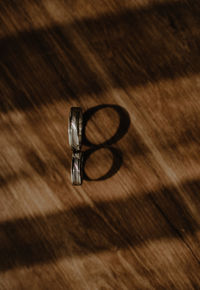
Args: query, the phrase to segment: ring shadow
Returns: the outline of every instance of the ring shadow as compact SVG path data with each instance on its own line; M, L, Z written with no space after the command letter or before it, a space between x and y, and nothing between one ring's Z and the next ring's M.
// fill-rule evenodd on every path
M96 106L89 109L83 114L83 139L82 141L84 146L92 146L96 148L99 147L111 145L115 143L121 139L127 132L130 125L130 118L128 112L122 107L118 105L112 104L103 104ZM88 139L86 135L86 127L88 122L95 113L100 110L104 109L106 108L110 108L116 111L119 116L119 125L116 132L110 139L105 141L105 142L99 144L95 144L93 143L89 140Z
M83 133L82 131L83 139L83 145L91 147L91 148L85 151L83 155L83 179L89 181L101 181L109 178L116 174L120 168L123 162L123 156L122 151L118 148L110 147L110 145L114 144L122 138L127 132L129 128L130 124L130 118L128 112L122 107L118 105L112 104L103 104L96 106L89 109L83 114ZM99 144L94 144L87 138L86 133L86 128L88 122L96 112L106 108L111 108L116 111L119 117L119 125L115 134L109 139ZM87 161L93 153L100 149L108 149L112 153L112 157L113 161L111 166L108 172L102 176L98 178L94 179L90 178L86 173L85 169Z
M104 146L100 147L104 149L108 149L112 153L112 157L113 161L111 166L108 172L102 176L101 176L98 178L93 179L88 176L85 170L86 166L86 163L90 156L96 151L100 149L100 148L94 148L89 149L84 152L83 157L83 179L87 181L100 181L105 180L111 177L117 173L121 166L123 162L123 157L122 152L120 149L112 147Z

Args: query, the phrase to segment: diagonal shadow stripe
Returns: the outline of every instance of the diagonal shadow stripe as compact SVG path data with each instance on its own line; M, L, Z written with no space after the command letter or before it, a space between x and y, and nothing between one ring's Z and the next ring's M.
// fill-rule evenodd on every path
M85 94L100 93L108 89L105 83L93 66L89 63L87 55L81 55L79 49L75 44L74 33L75 29L97 57L109 75L112 82L111 86L117 87L136 86L151 82L196 74L200 72L200 61L199 57L200 51L200 5L198 0L180 1L156 4L140 9L122 11L119 15L111 14L102 16L96 19L89 19L81 20L65 26L55 26L51 28L19 33L18 35L9 36L0 40L1 85L0 102L0 110L5 112L14 109L26 110L32 108L36 105L44 104L63 99L77 98Z
M30 218L21 218L0 223L0 271L5 271L13 267L30 266L39 263L46 263L64 257L82 256L103 251L113 251L130 246L133 247L142 243L158 239L167 238L184 238L185 234L193 235L199 229L199 225L193 218L186 205L174 187L164 187L157 191L141 194L137 197L131 196L125 199L119 199L112 201L96 203L96 207L93 209L88 206L80 206L67 210L44 216L37 216ZM200 200L199 196L200 184L200 180L193 180L182 185L182 187L198 209L200 206ZM100 212L109 222L115 230L115 233L104 220L97 212Z

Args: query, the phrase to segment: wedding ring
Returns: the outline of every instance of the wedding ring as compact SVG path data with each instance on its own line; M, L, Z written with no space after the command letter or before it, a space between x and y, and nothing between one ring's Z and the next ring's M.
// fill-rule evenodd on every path
M82 152L73 152L72 155L71 173L71 180L73 185L81 185L82 183L82 177L83 157Z
M83 118L82 109L79 107L72 107L70 113L68 125L69 144L70 145L72 150L74 151L78 151L81 149L82 135Z

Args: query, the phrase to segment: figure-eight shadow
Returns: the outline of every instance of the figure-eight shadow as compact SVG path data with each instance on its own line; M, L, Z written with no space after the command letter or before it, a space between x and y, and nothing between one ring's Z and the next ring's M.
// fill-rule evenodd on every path
M127 132L130 125L130 118L128 113L125 109L118 105L110 104L103 104L91 108L86 111L83 115L83 145L91 147L84 152L83 163L83 179L90 181L97 181L104 180L113 176L120 168L123 162L123 158L121 150L119 148L115 148L111 146L121 139ZM118 114L119 118L119 124L115 134L109 139L104 142L97 144L92 143L86 136L86 129L88 121L100 110L107 109L105 108L110 108L114 110ZM85 168L86 162L93 153L102 148L107 149L112 153L112 157L113 161L111 166L107 173L100 177L95 179L90 178L85 172Z

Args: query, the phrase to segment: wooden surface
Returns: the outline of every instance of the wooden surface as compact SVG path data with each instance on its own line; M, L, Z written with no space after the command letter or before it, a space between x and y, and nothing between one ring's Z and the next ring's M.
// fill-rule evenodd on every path
M0 290L37 289L92 289L200 289L200 112L200 0L180 1L150 0L124 1L48 0L36 1L20 0L16 1L1 1L0 6L0 206ZM81 187L72 187L69 174L71 155L67 139L67 119L71 106L80 106L84 109L85 126L83 151L85 151L85 179Z

